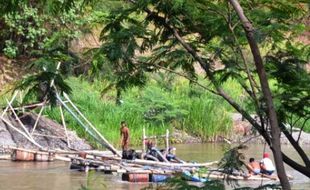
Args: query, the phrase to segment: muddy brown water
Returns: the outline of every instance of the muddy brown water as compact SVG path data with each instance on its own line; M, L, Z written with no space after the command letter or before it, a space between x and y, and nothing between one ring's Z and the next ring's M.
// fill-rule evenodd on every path
M91 190L114 189L112 190L125 189L140 189L149 185L150 184L135 184L121 181L121 177L117 175L105 175L99 172L87 174L75 171L70 171L68 163L58 161L49 163L45 162L40 163L30 162L18 162L0 161L0 189L21 190L72 190L82 189L83 186L87 187ZM174 145L177 149L177 155L184 160L202 162L218 160L223 156L223 146L220 144L188 144L186 145ZM306 190L310 189L310 180L306 177L286 165L287 173L294 176L294 180L291 181L292 189L302 189ZM257 159L261 158L264 149L264 145L250 145L248 150L245 151L247 159L252 156ZM262 181L241 181L238 182L240 187L248 186L252 187L256 187L260 185ZM283 145L283 149L288 155L297 160L299 159L289 146ZM308 155L310 155L310 146L304 147ZM232 189L232 187L226 184L226 189ZM271 151L266 148L267 153Z

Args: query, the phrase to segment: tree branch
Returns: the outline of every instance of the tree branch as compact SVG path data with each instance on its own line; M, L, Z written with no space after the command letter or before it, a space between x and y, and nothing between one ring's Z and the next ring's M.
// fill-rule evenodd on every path
M298 136L297 143L298 143L302 132L304 128L306 123L310 118L306 118L303 123L300 129L299 135Z
M259 78L263 94L266 101L269 118L270 119L271 133L272 150L274 155L276 167L281 184L283 188L288 190L290 189L290 185L287 178L283 162L281 151L280 137L281 133L278 121L277 114L274 107L272 96L263 62L258 45L255 39L254 34L254 29L251 23L245 15L242 8L237 0L229 0L229 1L235 10L241 22L247 38L254 60L254 61Z
M195 84L196 84L202 88L214 94L219 96L219 93L203 85L197 81L181 73L175 71L171 69L169 69L165 67L155 64L153 64L154 66L167 71L178 75L187 79Z

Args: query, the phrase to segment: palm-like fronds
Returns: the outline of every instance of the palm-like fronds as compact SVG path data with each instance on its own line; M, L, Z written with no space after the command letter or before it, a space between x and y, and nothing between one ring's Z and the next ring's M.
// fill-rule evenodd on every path
M56 90L59 94L64 92L68 94L72 91L70 87L64 80L63 76L60 74L56 72L48 71L42 71L35 74L27 76L16 84L15 90L21 90L25 91L25 95L23 100L23 104L24 103L32 101L48 101L53 105L57 104L56 103ZM54 81L54 86L51 86L52 81Z

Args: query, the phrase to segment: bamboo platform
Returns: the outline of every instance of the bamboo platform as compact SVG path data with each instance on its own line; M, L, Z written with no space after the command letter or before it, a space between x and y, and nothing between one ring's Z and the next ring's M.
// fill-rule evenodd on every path
M209 173L200 175L203 177L210 179L221 179L238 180L243 180L248 181L246 180L255 181L279 181L279 178L275 175L273 175L269 176L260 174L260 175L245 176L241 175L233 175L222 173L217 172L213 173L211 172ZM289 175L287 175L288 179L291 180L293 179L293 177Z
M199 177L207 179L220 179L222 180L227 179L232 180L271 181L278 181L277 176L270 176L256 175L252 176L232 175L226 174L217 170L213 170L209 168L218 162L200 163L177 163L169 162L171 163L139 159L131 160L125 160L109 152L104 151L90 150L81 152L75 151L49 150L50 151L34 150L30 150L14 147L10 147L11 155L7 154L0 155L0 159L19 161L44 161L48 162L56 160L66 161L70 163L70 169L86 172L93 170L107 174L117 174L122 176L122 179L131 182L162 182L176 175L181 174L186 171L192 171L198 168L208 168L209 172L204 174L200 174ZM292 176L288 176L288 179L293 179Z

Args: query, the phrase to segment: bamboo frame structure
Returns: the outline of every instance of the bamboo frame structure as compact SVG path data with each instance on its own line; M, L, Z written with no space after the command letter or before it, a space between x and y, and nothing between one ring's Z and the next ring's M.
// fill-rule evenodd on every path
M16 97L18 93L19 92L15 91L10 101L10 104L12 104ZM3 117L6 113L9 108L9 106L8 104L3 112L2 111L1 117Z
M36 142L36 141L29 137L28 136L28 135L24 133L24 132L17 128L12 125L11 122L10 122L7 120L2 116L1 115L0 119L4 122L10 127L22 135L28 140L39 148L42 149L44 148Z
M30 138L33 140L35 140L33 138L27 129L21 121L15 111L10 102L7 100L8 105L12 112L16 118L16 119L20 125L24 130L25 132L28 136Z
M34 125L32 130L31 135L33 134L35 130L40 118L45 107L46 101L44 101L41 108L37 118Z
M67 140L68 147L70 148L70 140L68 134L62 107L64 107L72 116L86 131L88 133L98 142L104 146L111 151L111 152L121 158L121 155L104 137L92 124L83 114L77 107L70 99L68 95L64 93L65 100L63 101L59 94L57 89L55 85L55 81L53 78L50 84L50 87L55 89L57 99L60 104L59 107L61 115L62 123L65 132L65 136ZM43 136L38 134L34 133L37 126L44 110L45 106L46 106L48 102L45 98L44 103L36 104L38 106L42 106L39 112L38 116L32 129L31 134L27 129L20 120L15 111L16 109L13 108L12 104L16 98L18 94L22 96L21 92L15 91L10 101L7 101L8 104L5 109L0 118L2 120L9 126L22 135L28 140L34 144L41 149L44 148L33 139L33 135L38 136ZM10 108L20 125L21 125L25 132L24 132L17 128L9 121L3 117ZM62 62L58 62L57 68L55 69L57 73L59 69ZM56 138L65 138L63 137L58 137L50 135L49 137ZM73 109L73 110L66 104L67 102ZM21 107L22 111L26 107Z
M156 148L157 142L157 138L164 138L165 140L165 148L166 154L168 153L169 149L169 131L167 128L166 133L165 135L155 136L146 136L145 132L145 128L143 128L142 143L143 141L142 155L142 159L146 152L145 144L145 140L151 139L155 139L155 143L154 145ZM169 163L169 162L163 154L159 151L157 151L158 156L164 161L164 162Z
M69 108L67 104L65 104L63 100L60 98L59 94L56 94L56 96L59 101L64 107L78 122L89 134L101 144L107 148L116 155L120 157L121 157L121 154L106 140L103 136L92 124L83 114L71 100L66 93L64 93L64 97L73 108L78 114L87 124L86 126L75 113Z
M60 105L59 107L61 115L62 123L65 130L66 140L67 138L67 144L70 149L70 141L68 135L67 129L64 116L62 106Z

